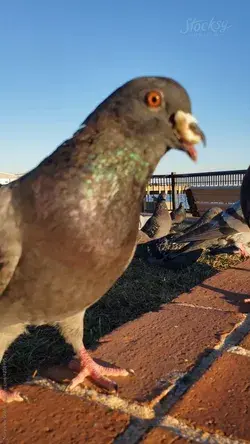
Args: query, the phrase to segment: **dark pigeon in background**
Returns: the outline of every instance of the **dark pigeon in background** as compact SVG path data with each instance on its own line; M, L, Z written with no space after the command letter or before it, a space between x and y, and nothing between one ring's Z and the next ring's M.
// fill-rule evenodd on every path
M147 234L140 230L138 230L136 244L137 242L138 248L142 248L140 247L138 247L142 244L144 244L150 242L151 240Z
M207 223L208 223L215 217L219 214L223 212L223 211L221 208L217 207L213 207L209 209L208 209L197 221L191 224L187 227L183 229L183 234L194 230Z
M166 201L166 198L167 196L165 191L160 191L162 192L158 195L157 199L157 203L158 202Z
M82 343L84 311L108 291L128 266L135 252L141 206L147 183L162 156L172 148L184 151L195 161L197 155L194 145L205 138L192 114L189 96L180 84L171 79L160 77L141 77L133 80L120 87L97 107L87 118L76 133L63 143L34 169L14 182L0 188L0 252L1 256L0 283L0 362L5 351L18 336L26 331L26 325L57 324L66 341L72 345L79 360L79 373L70 384L69 390L82 383L87 376L107 390L116 390L116 384L105 376L126 376L130 372L126 370L102 367L93 361ZM0 399L6 402L22 399L21 395L0 389Z
M156 203L155 209L152 216L148 219L144 226L141 229L141 231L147 234L149 238L153 239L158 238L165 236L169 233L172 223L166 201L163 200Z
M144 243L148 242L142 251L142 249L137 248L136 253L136 257L140 257L146 259L150 258L150 262L158 260L169 260L171 253L181 252L182 254L182 250L185 246L185 251L189 249L191 252L195 249L191 247L193 247L195 243L197 248L197 243L192 242L184 243L183 245L179 244L175 244L175 239L177 239L182 235L198 228L208 222L220 213L224 212L218 207L213 207L206 211L196 222L192 223L183 222L175 225L173 223L169 234L167 234L164 238L152 240L151 242L149 238L138 243ZM203 250L207 246L211 246L210 242L201 242ZM189 259L193 258L189 254Z
M143 257L147 256L148 245L151 245L152 241L160 239L168 234L170 230L172 222L167 205L167 202L163 199L158 201L157 201L155 209L153 214L146 222L143 226L138 232L137 239L137 247L135 253L135 257Z
M241 191L240 198L242 210L248 227L250 227L250 165L243 179L243 181L241 187Z
M206 211L196 222L192 222L192 221L186 219L182 222L178 224L173 222L171 230L171 234L173 234L173 237L186 233L195 229L206 223L207 223L215 217L215 216L223 211L221 208L217 207L212 207L212 208Z
M210 254L239 254L244 257L248 257L250 252L250 232L247 228L244 222L239 201L224 212L218 207L214 207L208 210L200 217L198 221L189 226L181 232L171 233L164 238L147 244L147 248L142 257L152 263L169 268L178 267L179 263L183 267L195 262L200 251L208 250ZM243 222L243 226L239 223L241 217ZM241 231L245 230L245 232L237 232L236 228ZM237 222L233 221L236 217Z
M160 259L153 257L148 256L147 261L151 264L155 265L171 270L179 270L184 269L193 264L199 259L204 249L200 248L195 248L194 250L186 251L181 250L173 255L169 256L167 254L162 256Z
M183 222L185 220L186 216L186 211L184 206L183 203L180 203L177 209L172 211L170 214L171 218L174 223L179 224Z
M199 227L184 234L175 239L176 243L198 242L205 241L210 242L211 247L215 238L223 241L219 241L220 246L226 246L233 243L237 248L240 254L245 257L249 257L250 251L248 245L250 241L250 230L245 221L241 207L240 201L238 201L216 216L208 223L204 224Z

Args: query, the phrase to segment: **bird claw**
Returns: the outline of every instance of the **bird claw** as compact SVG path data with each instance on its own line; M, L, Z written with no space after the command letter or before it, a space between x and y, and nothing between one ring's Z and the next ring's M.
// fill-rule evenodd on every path
M80 353L80 362L73 359L69 364L69 368L80 373L72 380L68 387L69 391L73 389L78 385L82 383L88 376L95 383L102 388L106 390L110 393L117 393L118 389L117 383L109 379L105 376L111 376L115 377L133 375L136 373L131 369L124 369L108 367L105 367L98 364L90 357L85 349L82 349Z
M244 246L245 245L240 245L239 248L238 253L240 256L240 257L245 259L249 257L249 254Z
M100 387L106 390L110 393L117 393L118 391L118 387L117 383L107 378L103 375L100 373L96 371L86 371L86 369L82 369L79 373L71 382L67 388L67 391L71 391L80 384L83 383L88 376L92 379L94 383Z
M0 390L0 400L4 402L4 403L19 402L28 401L28 398L15 391L13 392L2 390Z

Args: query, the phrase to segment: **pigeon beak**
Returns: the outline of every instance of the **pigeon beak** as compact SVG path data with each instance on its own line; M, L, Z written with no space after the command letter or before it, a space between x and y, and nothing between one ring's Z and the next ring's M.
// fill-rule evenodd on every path
M199 142L202 141L203 145L206 146L206 137L204 133L197 124L198 123L191 123L190 125L189 123L189 128L193 133L195 135L199 137L200 138Z
M197 152L194 145L202 141L205 147L206 143L206 139L205 135L198 125L197 121L193 115L180 110L176 112L173 118L174 123L173 126L174 131L181 144L180 149L187 152L190 158L195 161L197 160Z

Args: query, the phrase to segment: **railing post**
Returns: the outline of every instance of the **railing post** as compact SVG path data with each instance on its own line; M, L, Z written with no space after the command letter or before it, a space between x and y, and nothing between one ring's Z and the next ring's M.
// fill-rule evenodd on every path
M141 208L141 213L144 213L145 200L145 196L144 196L142 201Z
M176 174L175 172L171 172L171 186L172 202L172 210L175 210L176 209L175 200L175 174Z

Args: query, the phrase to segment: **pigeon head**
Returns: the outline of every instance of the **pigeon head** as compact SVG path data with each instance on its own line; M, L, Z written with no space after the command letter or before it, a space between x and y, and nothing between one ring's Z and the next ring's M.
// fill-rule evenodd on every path
M202 141L205 145L205 136L199 127L196 120L191 112L191 103L187 92L180 84L170 78L158 77L139 77L128 82L116 90L104 101L99 105L93 113L88 116L83 125L93 124L100 127L105 125L112 120L116 122L127 137L137 139L145 160L151 163L156 164L165 153L171 149L177 149L186 152L193 160L197 160L197 153L194 145Z
M207 211L207 213L208 217L212 218L223 212L223 210L219 207L213 207Z

